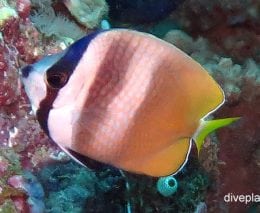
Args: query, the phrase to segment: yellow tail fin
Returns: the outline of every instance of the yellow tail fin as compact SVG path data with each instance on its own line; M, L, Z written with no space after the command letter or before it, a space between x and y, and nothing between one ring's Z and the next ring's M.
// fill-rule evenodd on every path
M195 141L197 147L198 153L199 155L202 146L207 135L219 128L229 125L241 118L239 117L235 117L233 118L228 118L212 120L207 121L201 120L201 123L198 129L194 135L193 138Z

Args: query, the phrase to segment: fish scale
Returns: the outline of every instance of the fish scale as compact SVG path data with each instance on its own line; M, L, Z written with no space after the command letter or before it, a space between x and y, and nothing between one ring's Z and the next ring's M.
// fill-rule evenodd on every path
M142 106L141 103L145 96L150 96L148 86L153 79L151 80L153 73L151 70L156 70L156 65L147 62L154 57L155 58L163 55L158 48L156 49L152 46L151 50L149 50L150 54L145 56L145 52L149 43L145 41L139 45L134 45L139 47L135 50L135 54L131 56L129 63L134 62L131 67L130 64L131 72L129 72L129 77L125 81L125 86L121 91L119 95L122 94L122 99L115 98L113 102L114 104L109 105L111 109L115 112L112 116L107 115L107 119L114 119L122 127L124 123L125 120L126 130L123 129L123 128L116 130L124 136L124 132L127 131L128 125L130 126L133 125L133 121L131 124L131 119L134 114L138 111L138 108ZM139 150L141 145L143 149L149 149L150 144L142 143L142 140L138 143L130 143L132 144L125 143L121 143L120 138L121 137L117 137L118 140L110 143L110 141L105 139L109 137L109 134L107 136L96 131L97 138L95 144L92 149L88 147L86 151L90 153L100 153L100 147L112 146L109 144L116 144L117 148L117 159L121 155L125 155L127 149L131 151L130 147L135 150ZM124 115L123 120L115 116L118 111L117 103L125 106L122 114ZM104 128L108 129L111 128L105 124L107 123L102 123L100 129ZM134 94L132 100L128 95L128 91ZM140 72L140 67L144 67L143 64L147 66ZM143 91L143 95L140 91L140 88L145 88ZM103 142L102 144L99 144L99 140ZM129 155L131 158L131 153L128 151ZM126 102L122 102L125 98ZM122 151L120 151L120 147L122 147ZM144 156L140 155L139 158ZM129 113L131 109L132 113ZM136 62L137 58L139 60ZM127 115L132 115L131 117ZM103 150L108 150L108 148ZM115 156L115 153L112 154ZM147 86L145 87L145 83ZM127 53L124 54L127 55Z

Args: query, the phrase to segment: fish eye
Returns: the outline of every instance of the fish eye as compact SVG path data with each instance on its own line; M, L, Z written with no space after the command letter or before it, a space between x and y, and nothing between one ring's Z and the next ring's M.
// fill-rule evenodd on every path
M64 72L57 73L47 72L46 75L46 79L45 77L46 82L48 85L49 86L55 89L58 89L63 87L66 83L68 79L68 77L66 73Z

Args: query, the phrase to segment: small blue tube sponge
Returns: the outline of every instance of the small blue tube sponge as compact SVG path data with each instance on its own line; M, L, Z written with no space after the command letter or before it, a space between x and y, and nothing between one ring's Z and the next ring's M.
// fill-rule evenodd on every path
M163 177L159 178L159 180L157 182L157 191L162 195L166 197L170 196L176 192L178 187L178 183L176 179L172 176L166 176L168 177Z

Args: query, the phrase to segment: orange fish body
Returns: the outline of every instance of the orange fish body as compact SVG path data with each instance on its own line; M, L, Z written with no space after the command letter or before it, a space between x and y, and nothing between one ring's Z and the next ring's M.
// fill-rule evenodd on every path
M200 65L176 47L157 38L147 34L129 30L117 29L96 34L85 48L65 83L59 88L53 89L48 80L52 78L54 71L64 72L68 60L75 51L75 45L61 56L58 61L49 66L43 73L45 77L45 96L39 101L34 101L40 118L43 102L52 104L45 121L48 128L48 133L53 140L65 149L69 149L95 160L129 171L154 176L165 176L177 172L186 162L191 146L191 139L199 128L202 119L221 105L224 101L224 95L222 89ZM28 77L23 77L24 86L29 88ZM48 101L53 91L57 93L52 101ZM32 103L33 98L28 95Z

